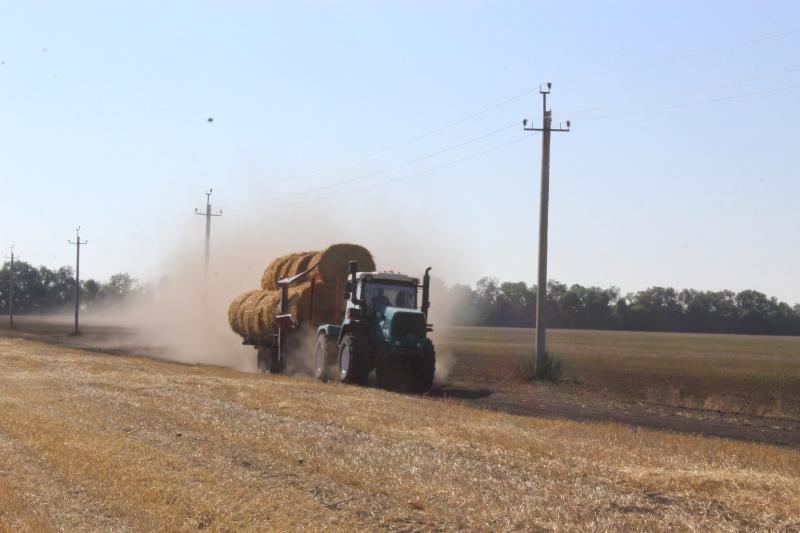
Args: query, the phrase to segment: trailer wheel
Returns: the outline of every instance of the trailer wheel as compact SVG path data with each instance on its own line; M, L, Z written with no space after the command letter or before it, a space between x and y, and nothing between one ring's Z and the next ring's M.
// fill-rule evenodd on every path
M365 385L369 374L369 364L367 351L363 343L358 342L353 334L349 333L344 336L338 351L338 366L337 381L360 385Z
M258 367L259 371L273 374L280 373L283 367L282 362L278 360L278 353L276 349L270 346L258 346Z
M412 360L407 379L407 384L410 392L418 394L422 394L427 392L432 388L435 372L435 351L433 343L430 339L426 339L420 356Z
M328 380L329 376L329 368L337 359L337 349L335 341L329 338L324 334L318 334L315 346L315 361L314 374L317 379L324 382Z

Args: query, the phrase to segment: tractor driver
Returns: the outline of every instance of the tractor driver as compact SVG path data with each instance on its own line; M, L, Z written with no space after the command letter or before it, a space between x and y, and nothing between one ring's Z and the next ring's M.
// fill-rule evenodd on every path
M384 294L383 288L379 287L375 289L375 294L373 295L372 302L373 309L377 310L385 307L391 305L390 301Z
M409 291L401 289L399 290L395 299L395 306L403 308L409 308L413 307L413 299Z

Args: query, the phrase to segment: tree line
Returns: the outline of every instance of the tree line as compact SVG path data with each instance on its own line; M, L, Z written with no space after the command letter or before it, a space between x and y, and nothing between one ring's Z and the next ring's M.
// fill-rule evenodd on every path
M702 291L691 289L678 290L668 287L654 287L623 295L618 288L585 287L578 284L568 285L552 280L548 282L546 309L548 327L563 328L788 335L800 335L800 305L793 306L754 290L734 291ZM463 285L446 286L440 281L434 288L434 311L441 311L436 321L452 325L479 326L534 327L537 288L522 282L500 282L497 278L483 277L474 287ZM70 307L74 301L74 271L67 266L52 270L44 266L36 267L19 260L14 267L14 311L19 314L43 314L57 312ZM152 286L140 283L126 273L117 273L104 282L90 279L81 282L81 306L88 309L123 303L132 297L152 297L155 292ZM10 262L6 262L0 270L0 311L7 312L9 305Z
M14 261L14 273L13 307L15 314L44 314L57 312L74 305L75 279L73 268L66 266L53 270L43 266L37 268L24 261ZM139 283L127 273L117 273L104 282L90 279L81 282L81 302L83 308L89 309L104 305L111 305L121 303L134 296L138 296L153 293L150 286ZM9 310L10 287L9 283L11 273L10 262L5 262L0 272L0 308L4 313Z
M800 335L800 304L792 306L755 290L744 290L737 293L729 290L705 291L686 289L679 291L670 287L654 287L623 295L618 288L585 287L578 284L568 285L550 280L547 287L546 318L548 327L565 328L677 332ZM459 285L444 288L446 313L452 325L468 325L522 327L534 327L537 288L522 282L501 282L494 278L484 277L474 287Z

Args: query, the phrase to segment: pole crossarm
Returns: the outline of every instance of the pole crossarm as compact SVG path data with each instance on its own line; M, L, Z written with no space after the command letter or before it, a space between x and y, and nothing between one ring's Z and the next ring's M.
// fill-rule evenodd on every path
M550 128L546 130L543 128L533 128L525 127L524 130L527 131L536 131L541 132L545 131L556 132L569 132L570 130L571 129L551 128Z

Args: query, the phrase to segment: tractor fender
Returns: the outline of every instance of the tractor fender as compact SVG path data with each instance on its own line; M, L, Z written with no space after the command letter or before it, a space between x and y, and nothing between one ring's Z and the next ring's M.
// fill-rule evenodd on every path
M349 322L345 322L339 329L339 331L337 339L337 345L340 345L345 335L351 332L353 328L351 324Z
M317 332L317 337L321 334L330 339L338 339L342 330L342 326L331 324L326 324L318 327Z

